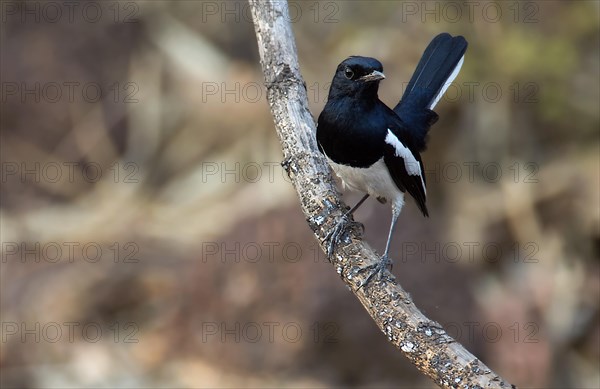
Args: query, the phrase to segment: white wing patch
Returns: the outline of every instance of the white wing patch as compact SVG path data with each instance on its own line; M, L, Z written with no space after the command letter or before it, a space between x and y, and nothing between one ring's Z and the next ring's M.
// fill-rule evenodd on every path
M400 157L403 159L406 171L410 175L421 175L420 166L418 162L415 158L411 151L401 143L395 135L388 129L388 134L386 135L385 142L390 145L394 147L395 151L395 156Z
M403 159L405 168L408 174L414 176L419 176L425 193L426 193L426 189L424 181L422 175L421 166L412 153L407 147L401 143L389 128L385 140L386 143L394 147L395 152L395 156Z
M464 61L464 54L463 56L458 63L446 81L438 94L432 102L428 108L431 110L433 109L445 93L450 85L452 83L459 73Z

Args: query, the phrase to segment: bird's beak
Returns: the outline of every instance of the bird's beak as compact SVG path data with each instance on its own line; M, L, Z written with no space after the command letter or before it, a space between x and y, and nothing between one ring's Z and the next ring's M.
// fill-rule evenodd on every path
M366 75L359 78L359 80L361 80L367 82L376 81L380 80L385 79L385 75L381 72L375 70L369 74Z

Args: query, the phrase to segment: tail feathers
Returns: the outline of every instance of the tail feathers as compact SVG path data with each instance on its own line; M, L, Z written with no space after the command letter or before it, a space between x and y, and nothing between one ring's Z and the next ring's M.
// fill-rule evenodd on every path
M428 109L432 110L437 104L441 98L445 93L449 86L454 80L457 76L461 68L464 61L464 54L459 61L455 66L452 72L443 83L437 94L433 100L429 103Z
M466 40L462 36L452 37L450 34L444 33L435 37L426 49L412 77L398 106L401 106L405 102L409 102L412 100L417 100L423 108L432 109L441 97L449 84L456 78L460 69L467 46Z
M453 37L447 33L442 33L435 37L427 47L400 101L394 110L402 119L414 131L417 138L422 140L421 145L414 145L421 149L425 148L425 137L429 128L437 119L437 115L431 111L437 104L459 72L464 60L464 56L468 43L462 36Z

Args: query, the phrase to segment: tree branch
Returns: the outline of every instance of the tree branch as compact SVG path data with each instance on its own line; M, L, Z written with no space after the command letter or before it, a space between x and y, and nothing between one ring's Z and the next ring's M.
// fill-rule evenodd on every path
M288 7L286 1L271 1L249 0L267 89L267 96L283 151L284 159L283 165L296 189L304 214L322 249L326 250L323 241L327 233L341 217L346 206L342 203L326 162L318 151L315 136L316 131L314 120L309 110L305 84L299 70L294 37L289 21ZM492 371L445 332L441 325L425 317L415 306L410 296L396 283L393 275L388 271L381 281L372 281L364 288L358 288L366 274L358 272L359 268L376 263L380 259L360 238L360 232L355 230L349 233L343 242L337 248L332 259L334 267L390 341L424 374L433 379L435 383L444 388L506 388L512 386Z

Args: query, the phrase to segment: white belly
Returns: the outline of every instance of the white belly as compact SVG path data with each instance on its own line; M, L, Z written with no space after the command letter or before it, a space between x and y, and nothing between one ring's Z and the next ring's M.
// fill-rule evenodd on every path
M334 171L341 179L345 187L347 187L352 190L364 192L376 197L382 197L391 201L395 204L401 207L403 203L404 193L400 191L394 182L382 158L368 168L356 168L345 165L338 164L327 158L328 162Z

